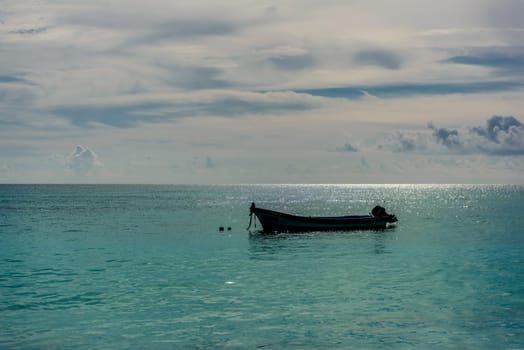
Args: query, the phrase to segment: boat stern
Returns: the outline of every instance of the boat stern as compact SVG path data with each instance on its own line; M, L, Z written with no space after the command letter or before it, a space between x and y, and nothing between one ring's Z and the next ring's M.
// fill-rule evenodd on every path
M375 217L378 218L384 219L387 223L394 223L398 221L396 215L392 214L388 214L384 208L380 206L375 206L372 210L371 214Z

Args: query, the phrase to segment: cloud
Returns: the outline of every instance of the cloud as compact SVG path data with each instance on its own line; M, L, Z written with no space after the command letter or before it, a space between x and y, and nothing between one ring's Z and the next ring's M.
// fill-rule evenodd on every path
M358 152L359 150L358 148L349 143L345 143L342 147L338 147L337 150L337 151L342 152Z
M32 108L38 96L38 89L35 84L17 76L3 75L5 76L0 76L0 125L8 126L21 127L28 124L22 120L32 113Z
M239 25L233 14L226 14L218 7L210 6L206 10L204 4L199 8L197 3L194 7L175 3L162 3L162 7L150 6L130 6L123 8L128 2L120 2L120 6L106 6L102 8L94 3L76 7L72 6L62 12L60 21L65 24L78 25L90 28L109 28L121 30L133 30L144 33L146 37L152 40L164 38L192 38L209 35L222 35L234 32ZM138 28L135 21L138 17L143 20L141 30L135 30ZM100 15L100 10L104 10L104 16Z
M446 28L434 16L435 8L453 16L453 23L460 23L462 6L451 11L445 5L411 5L388 10L378 5L337 2L328 8L314 2L297 6L295 2L273 6L234 1L227 5L205 2L177 2L155 1L147 6L138 1L117 1L107 5L99 2L69 3L51 2L44 5L7 3L5 13L9 15L9 26L0 36L0 64L5 70L0 73L5 77L14 77L18 71L32 81L38 82L39 103L44 105L52 98L58 114L72 120L90 120L89 116L74 118L64 105L79 106L79 115L101 113L96 105L91 112L83 105L86 97L118 97L132 92L151 93L189 92L194 90L227 89L257 92L268 91L294 91L322 97L362 98L368 93L378 97L391 98L407 96L459 94L508 91L524 88L522 81L508 81L489 76L459 78L448 72L458 68L453 64L442 64L442 57L435 58L437 50L411 34L428 28ZM135 102L139 110L135 113L133 104L109 112L123 117L109 118L109 124L128 127L138 125L140 121L154 120L158 110L152 112ZM249 114L245 100L234 100L229 111L222 105L217 107L229 113ZM196 101L176 105L183 110L201 111L207 108ZM395 13L414 28L407 28L391 21L391 13ZM275 111L293 111L293 109L275 105ZM423 11L425 20L409 15ZM475 56L477 51L470 50L466 56ZM330 28L345 28L335 34ZM414 47L396 45L409 42ZM261 111L269 106L253 106ZM488 28L486 36L496 30ZM136 114L150 114L148 118ZM410 61L405 63L408 51ZM424 21L431 20L432 26Z
M503 116L494 116L486 121L486 127L476 127L471 130L482 136L487 137L491 141L497 143L501 143L500 139L506 139L505 135L514 135L513 131L522 130L523 124L512 116L505 117Z
M132 47L138 45L143 45L150 46L162 41L185 40L193 40L205 37L227 36L235 33L237 29L237 25L232 22L225 20L201 17L202 18L180 18L173 20L161 22L153 22L144 33L135 33L133 37L125 42L122 47Z
M486 81L482 82L462 83L428 83L424 84L420 83L391 84L351 86L313 89L299 89L294 91L301 93L307 93L316 96L335 98L357 99L370 95L383 98L391 98L407 96L438 95L465 94L474 94L490 92L499 92L516 90L524 88L524 82L506 81Z
M388 135L376 146L380 150L398 153L411 152L423 152L428 148L428 144L427 135L420 133L398 131Z
M221 78L223 72L221 69L213 67L184 67L173 74L175 76L169 82L174 86L183 87L190 90L207 89L222 89L231 86L232 84L226 80Z
M442 128L437 128L430 122L429 128L433 130L433 135L438 143L440 143L450 149L457 149L462 147L461 141L460 141L458 132L457 130Z
M524 61L524 57L521 55L516 56L512 54L504 53L490 53L488 52L475 55L470 55L454 56L445 61L449 62L462 64L469 65L475 65L488 66L502 68L522 68Z
M38 27L34 28L26 28L22 29L12 30L7 33L11 34L28 35L33 35L45 32L47 31L47 28L45 27Z
M306 50L299 47L287 46L278 46L273 48L260 50L256 53L265 59L278 69L288 71L293 71L300 70L312 67L317 63L313 55Z
M518 28L522 26L522 13L524 13L524 3L520 0L501 0L501 1L494 3L490 1L486 1L485 5L482 7L484 18L490 25L502 28ZM521 42L521 36L519 42Z
M524 49L520 47L493 47L491 48L481 48L483 49L473 48L469 49L466 54L453 56L445 60L444 62L451 63L474 66L480 66L492 68L497 70L502 74L514 76L516 74L520 75L524 73Z
M211 1L124 0L102 1L0 1L0 138L7 147L0 150L17 164L27 164L24 179L58 181L58 174L68 181L75 175L71 164L68 179L62 165L46 170L42 154L60 154L73 143L119 147L120 152L104 152L104 160L118 180L133 181L139 152L142 159L156 155L143 164L143 182L164 176L164 181L194 181L189 169L186 177L174 178L171 169L162 174L163 162L182 164L176 173L184 174L185 158L198 154L202 181L213 182L221 171L225 181L249 171L252 181L265 178L261 169L271 169L272 180L282 179L280 158L306 160L328 180L339 181L327 171L343 157L352 166L363 158L380 179L389 180L378 167L380 156L387 160L437 158L486 158L502 162L507 159L483 155L520 154L520 126L498 124L498 131L483 122L470 123L476 116L503 111L504 115L518 116L523 105L522 40L521 0L444 2L408 0L385 6L386 2L344 1L328 2L293 0L275 3L251 0ZM33 146L39 154L17 154L10 145L18 142ZM404 129L419 122L422 118L436 121L436 128ZM204 171L208 153L218 164L212 171ZM344 129L367 140L347 138ZM260 157L252 153L264 154L267 163L260 165ZM101 181L107 170L102 168L96 179ZM84 157L100 160L87 150ZM171 147L154 142L150 140L165 140ZM456 127L468 121L472 127ZM373 152L377 159L367 158Z
M81 127L92 127L94 123L103 124L120 128L134 127L141 123L152 123L173 120L180 118L200 116L211 116L234 117L246 115L257 115L272 114L287 111L299 111L313 109L322 104L320 100L305 94L299 94L291 92L264 92L260 93L225 91L215 92L204 91L200 93L172 95L156 97L129 95L128 99L118 102L54 107L51 112L70 121L74 125Z
M494 116L487 120L485 127L477 127L470 129L470 134L478 135L483 142L481 142L476 146L484 152L499 155L524 155L524 125L514 117L510 116Z
M26 80L13 75L0 75L0 83L17 83L32 84L32 83Z
M124 128L136 126L140 122L156 122L167 119L164 113L155 111L168 105L164 103L138 103L140 104L118 105L107 105L65 106L52 109L51 112L70 121L73 125L81 127L92 127L94 123L103 124L120 128Z
M174 37L179 38L181 37L189 39L202 36L222 36L234 33L237 29L236 25L230 21L222 19L204 18L179 18L175 20L164 22L157 25L152 34L146 37L149 42L152 40L172 39Z
M376 66L392 70L396 70L400 68L402 64L402 60L400 56L393 52L386 50L378 49L373 50L366 50L359 52L354 55L353 60L360 65L365 65Z
M472 128L457 129L439 128L430 123L427 128L433 132L429 133L417 131L415 132L399 131L394 134L389 135L385 142L378 145L378 149L395 152L415 152L429 154L444 154L448 153L457 154L482 154L496 156L510 156L514 155L519 156L524 155L524 125L514 117L510 116L493 116L486 121L486 125Z
M93 151L88 148L85 148L79 145L78 145L72 153L68 156L67 161L67 167L74 172L77 176L91 176L96 174L98 170L102 168L103 166L99 159L97 154Z

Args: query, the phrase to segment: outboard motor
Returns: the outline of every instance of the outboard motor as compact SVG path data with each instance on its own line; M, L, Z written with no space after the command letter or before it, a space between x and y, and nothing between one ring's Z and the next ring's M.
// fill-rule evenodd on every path
M384 208L380 206L375 206L372 210L372 214L373 216L377 217L384 216L382 215L387 214L385 208Z
M386 219L388 223L393 223L398 221L398 220L394 214L388 214L384 208L380 206L375 206L372 210L372 212L371 212L374 217L378 217Z

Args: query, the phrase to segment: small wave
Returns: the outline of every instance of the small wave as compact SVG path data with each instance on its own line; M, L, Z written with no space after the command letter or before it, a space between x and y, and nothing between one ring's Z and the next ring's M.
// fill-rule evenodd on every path
M60 275L62 274L62 270L60 270L52 268L43 268L45 269L40 269L33 271L31 275L34 276L55 276Z
M109 259L104 262L109 263L126 263L132 261L128 259Z
M35 310L39 309L44 310L60 310L76 308L85 305L97 305L104 304L104 298L102 298L102 293L98 292L86 292L84 293L68 296L63 296L53 293L44 294L34 297L26 302L18 302L10 305L0 310L1 311Z
M89 272L103 272L107 270L104 268L92 268L90 269L86 270Z
M84 230L78 229L69 229L62 231L65 233L77 233L84 232Z

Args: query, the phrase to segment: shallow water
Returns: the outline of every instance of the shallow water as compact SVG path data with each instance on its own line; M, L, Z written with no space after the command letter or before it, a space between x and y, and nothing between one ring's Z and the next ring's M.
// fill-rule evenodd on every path
M524 348L524 218L524 186L447 186L419 185L349 186L321 185L171 186L107 186L1 185L0 194L0 347L7 349L75 349L298 348L431 348L506 349ZM265 236L254 230L246 231L250 202L262 207L304 215L366 214L377 203L400 218L396 227L385 231L332 232ZM218 226L233 228L219 233Z

